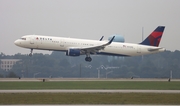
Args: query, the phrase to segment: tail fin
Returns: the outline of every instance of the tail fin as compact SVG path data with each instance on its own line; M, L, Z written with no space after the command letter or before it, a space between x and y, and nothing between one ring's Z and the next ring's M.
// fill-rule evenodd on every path
M142 42L139 44L152 46L157 46L158 47L163 33L165 26L158 26L146 39Z

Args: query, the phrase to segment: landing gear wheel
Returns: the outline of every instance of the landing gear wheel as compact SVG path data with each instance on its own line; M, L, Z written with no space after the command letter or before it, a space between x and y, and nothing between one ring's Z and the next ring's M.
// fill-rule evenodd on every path
M87 57L86 56L85 61L90 62L92 61L92 58L91 57Z
M32 53L30 53L29 55L31 58L32 54Z

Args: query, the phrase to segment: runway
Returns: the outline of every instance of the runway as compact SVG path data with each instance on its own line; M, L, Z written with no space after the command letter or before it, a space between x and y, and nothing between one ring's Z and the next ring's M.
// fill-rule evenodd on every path
M180 93L180 90L82 90L78 89L80 90L0 90L0 93Z

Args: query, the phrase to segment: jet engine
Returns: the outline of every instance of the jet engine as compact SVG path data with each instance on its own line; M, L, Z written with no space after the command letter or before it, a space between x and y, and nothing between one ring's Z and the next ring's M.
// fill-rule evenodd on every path
M68 51L66 53L67 56L80 56L81 52L80 49L73 49L72 48L68 49Z

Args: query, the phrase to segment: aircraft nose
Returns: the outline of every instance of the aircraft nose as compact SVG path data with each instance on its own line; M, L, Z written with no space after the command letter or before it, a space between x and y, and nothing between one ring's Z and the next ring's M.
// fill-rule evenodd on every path
M19 46L20 42L21 41L17 40L13 42L15 43L14 44L18 46Z

